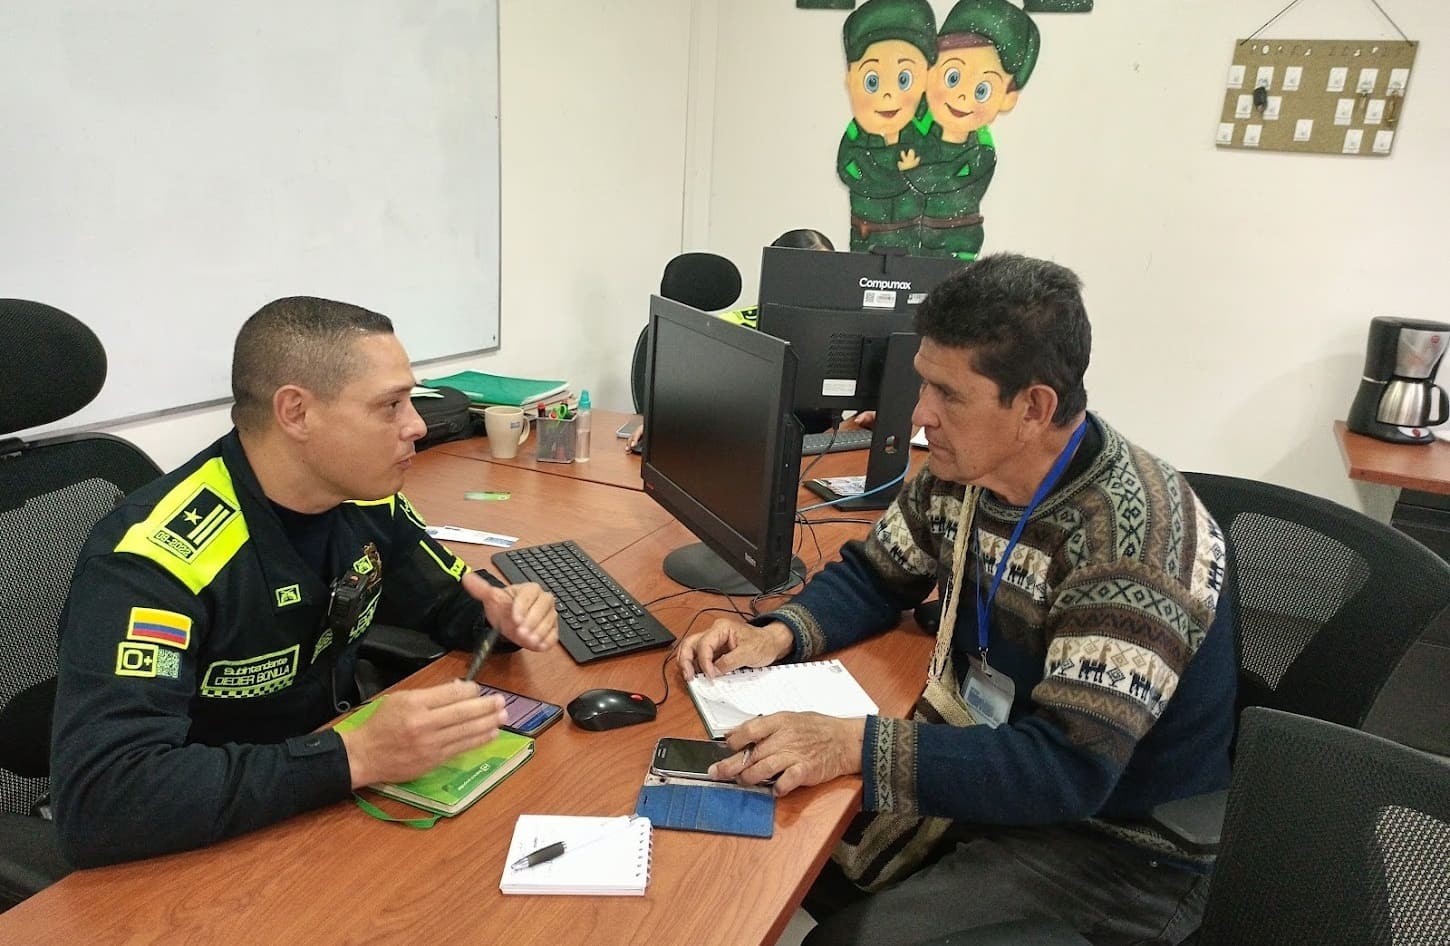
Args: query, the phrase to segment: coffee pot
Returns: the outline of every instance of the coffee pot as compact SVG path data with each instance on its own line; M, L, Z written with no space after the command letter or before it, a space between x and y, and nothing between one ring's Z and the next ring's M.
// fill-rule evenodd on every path
M1435 383L1436 371L1450 341L1450 324L1430 321L1375 316L1371 321L1363 376L1347 420L1347 426L1352 431L1395 443L1428 444L1435 439L1429 428L1446 422L1450 417L1450 401L1445 390Z

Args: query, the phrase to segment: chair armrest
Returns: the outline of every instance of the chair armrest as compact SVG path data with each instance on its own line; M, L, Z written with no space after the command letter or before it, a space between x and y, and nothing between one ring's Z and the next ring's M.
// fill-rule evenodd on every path
M1166 834L1182 843L1187 849L1196 853L1214 853L1219 846L1226 807L1227 789L1211 793L1179 799L1155 806L1149 819Z
M51 734L57 679L50 677L18 693L6 704L0 715L0 767L24 778L40 778L49 776Z
M377 623L372 623L360 647L361 655L368 659L385 665L391 669L402 670L404 675L418 670L445 654L446 650L424 634L412 629Z

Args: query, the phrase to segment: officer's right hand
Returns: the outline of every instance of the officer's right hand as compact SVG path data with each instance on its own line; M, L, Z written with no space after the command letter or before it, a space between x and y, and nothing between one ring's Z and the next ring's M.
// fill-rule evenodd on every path
M898 170L904 172L915 168L920 165L921 159L913 149L907 149L901 153L898 162Z
M502 695L481 696L477 683L455 680L429 688L389 692L370 718L362 726L341 735L348 758L352 788L379 782L396 782L414 779L462 752L484 744L495 736L507 719Z
M677 654L682 675L687 680L693 678L697 672L711 678L742 667L759 667L768 666L790 653L794 646L792 634L786 625L778 621L761 627L747 624L735 618L719 618L706 630L690 634L679 643Z

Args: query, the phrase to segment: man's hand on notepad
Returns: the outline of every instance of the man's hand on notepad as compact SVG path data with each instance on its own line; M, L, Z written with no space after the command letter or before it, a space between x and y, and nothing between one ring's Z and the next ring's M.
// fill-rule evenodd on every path
M699 673L711 678L744 667L761 667L768 666L790 653L795 645L790 631L783 623L775 622L759 628L734 618L719 618L705 630L687 635L678 645L677 656L683 678L689 680Z
M777 776L774 793L780 797L801 786L820 784L842 775L860 772L865 719L842 719L819 714L786 712L756 718L737 727L724 740L736 754L711 766L711 778L732 779L747 785L757 784Z

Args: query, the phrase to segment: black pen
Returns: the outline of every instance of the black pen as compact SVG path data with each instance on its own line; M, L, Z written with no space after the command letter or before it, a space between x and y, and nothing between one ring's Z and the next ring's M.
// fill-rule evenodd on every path
M510 870L521 870L551 861L573 850L614 835L641 818L638 814L632 814L616 821L606 829L587 838L571 841L558 841L540 848L513 862L510 866Z
M490 625L486 630L473 656L464 679L476 683L476 678L493 647L498 637L498 629Z

